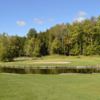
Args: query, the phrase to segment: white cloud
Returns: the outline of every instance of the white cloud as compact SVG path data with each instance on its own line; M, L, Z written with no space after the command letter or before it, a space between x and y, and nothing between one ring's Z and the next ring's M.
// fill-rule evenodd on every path
M81 22L85 20L87 15L87 13L83 11L79 11L74 19L74 21Z
M86 16L87 14L87 13L83 11L79 11L81 12L78 12L78 16Z
M22 27L26 25L26 22L22 20L20 20L16 22L18 26L21 26Z
M34 23L41 25L45 23L46 22L42 19L38 18L35 18L33 19Z
M49 22L53 22L55 20L53 18L49 18L48 21Z
M43 19L39 18L35 18L34 17L33 22L39 25L43 25L45 23L49 23L54 21L54 19L53 18Z
M85 17L77 17L75 20L75 21L80 22L81 22L85 20Z

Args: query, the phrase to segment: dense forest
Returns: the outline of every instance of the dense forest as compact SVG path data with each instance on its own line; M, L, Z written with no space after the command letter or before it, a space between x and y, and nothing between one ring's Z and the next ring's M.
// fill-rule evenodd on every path
M74 22L70 24L69 23L65 24L60 24L56 25L49 29L44 32L39 32L39 33L33 28L28 31L27 35L23 37L19 36L10 36L6 33L1 33L0 36L0 60L3 61L11 61L16 57L20 57L24 56L29 57L39 57L47 55L56 54L70 56L70 55L74 56L79 55L83 55L87 56L92 55L100 55L100 17L92 17L91 19L87 19L81 22Z

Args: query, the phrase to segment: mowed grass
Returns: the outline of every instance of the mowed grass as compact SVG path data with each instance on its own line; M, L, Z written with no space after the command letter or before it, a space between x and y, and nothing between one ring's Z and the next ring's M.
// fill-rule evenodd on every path
M0 74L0 100L100 100L100 74L78 74L56 75L28 75L10 74Z
M29 58L27 57L17 58L12 62L3 62L5 63L1 62L0 63L1 67L2 66L6 65L4 66L15 66L24 67L22 66L27 67L31 67L29 66L34 67L34 66L37 67L44 66L42 67L47 66L61 66L59 67L64 66L100 66L100 56L65 56L57 55L53 55L51 56L46 56L38 58ZM64 62L70 62L68 63L63 63ZM50 63L45 63L48 62ZM51 63L54 62L56 63ZM61 62L62 62L62 63L58 63Z

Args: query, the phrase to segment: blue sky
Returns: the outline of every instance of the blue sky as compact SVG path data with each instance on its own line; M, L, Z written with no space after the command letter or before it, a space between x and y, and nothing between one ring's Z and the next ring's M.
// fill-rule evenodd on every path
M30 28L34 28L38 31L44 31L49 28L55 25L55 24L64 23L70 22L70 23L74 21L74 20L81 21L85 19L85 18L89 18L92 16L99 16L100 14L100 0L0 0L0 33L5 32L9 34L9 35L13 35L17 34L22 36L25 35Z

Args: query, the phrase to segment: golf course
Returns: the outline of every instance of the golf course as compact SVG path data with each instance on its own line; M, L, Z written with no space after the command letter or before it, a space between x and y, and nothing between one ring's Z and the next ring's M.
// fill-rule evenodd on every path
M87 74L69 73L63 73L55 75L50 74L46 75L47 74L24 74L4 73L0 73L0 100L99 100L100 98L100 94L99 96L100 90L100 74L93 73L91 74ZM23 67L21 66L28 67L33 67L33 68L37 66L38 67L50 66L54 67L56 66L61 67L66 66L99 66L100 64L100 57L98 56L69 56L53 55L51 56L47 56L40 58L31 58L27 57L15 58L13 62L2 62L1 61L0 66L12 67L10 66ZM68 63L63 63L63 62L67 62Z
M0 100L100 100L100 0L0 0Z

